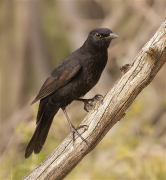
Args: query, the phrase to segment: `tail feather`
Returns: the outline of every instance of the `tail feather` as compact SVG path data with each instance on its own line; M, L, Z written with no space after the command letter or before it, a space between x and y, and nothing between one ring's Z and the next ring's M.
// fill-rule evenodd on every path
M35 131L32 138L31 139L25 151L25 158L27 158L32 154L33 150L35 154L38 154L41 150L45 142L51 125L54 117L57 112L58 112L59 108L57 107L54 108L54 113L50 113L49 117L45 112L43 112L41 117L37 124Z
M50 119L49 123L47 123L47 125L43 127L42 128L42 124L40 127L40 131L43 131L41 132L40 133L40 138L35 144L34 149L34 153L37 154L40 152L46 140L49 130L53 120L54 116Z

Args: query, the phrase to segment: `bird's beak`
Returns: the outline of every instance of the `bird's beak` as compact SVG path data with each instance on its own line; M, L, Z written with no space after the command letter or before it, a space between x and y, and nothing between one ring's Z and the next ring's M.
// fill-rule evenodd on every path
M114 34L115 33L110 33L110 35L104 38L107 39L113 39L118 38L118 35Z
M118 35L114 34L115 33L110 33L110 36L107 36L112 39L118 38Z

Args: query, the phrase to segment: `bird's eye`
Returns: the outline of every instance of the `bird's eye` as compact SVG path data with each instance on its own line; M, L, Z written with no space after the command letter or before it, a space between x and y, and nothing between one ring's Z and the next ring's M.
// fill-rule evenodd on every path
M102 37L101 36L99 33L97 33L94 35L98 38Z

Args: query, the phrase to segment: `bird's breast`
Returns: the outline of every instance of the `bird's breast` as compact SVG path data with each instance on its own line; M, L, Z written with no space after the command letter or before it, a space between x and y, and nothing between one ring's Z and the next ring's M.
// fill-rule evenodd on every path
M83 69L83 72L85 80L87 83L88 84L92 85L92 87L97 83L100 78L101 75L106 65L107 61L107 54L99 54L98 56L94 56L94 57L88 60Z

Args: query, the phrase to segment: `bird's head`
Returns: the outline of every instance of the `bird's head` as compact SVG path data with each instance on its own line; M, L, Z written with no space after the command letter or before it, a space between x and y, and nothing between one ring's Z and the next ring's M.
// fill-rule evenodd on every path
M87 37L87 42L86 42L88 45L90 49L90 47L97 50L102 50L102 49L106 50L109 46L110 43L112 39L118 38L119 37L110 30L111 29L103 28L97 28L93 30L89 33L88 39Z

